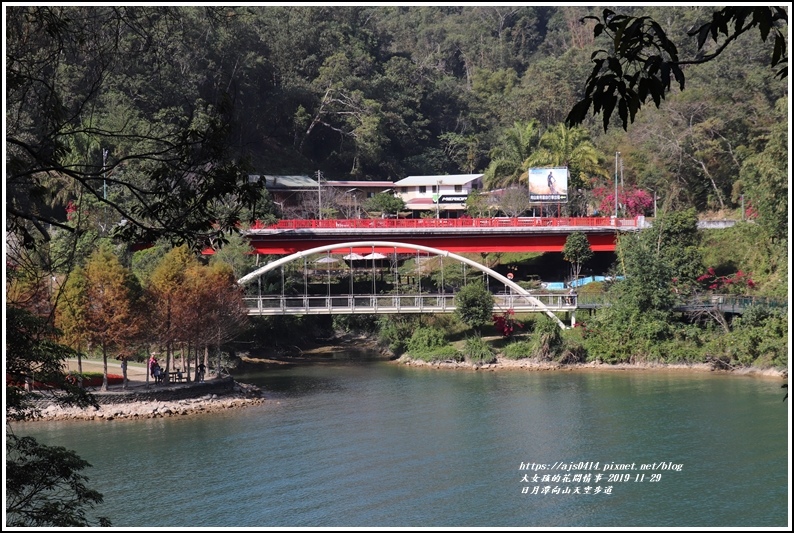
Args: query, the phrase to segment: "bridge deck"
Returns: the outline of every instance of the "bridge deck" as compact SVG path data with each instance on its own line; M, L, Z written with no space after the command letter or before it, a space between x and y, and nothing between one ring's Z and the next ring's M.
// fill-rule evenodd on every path
M265 316L272 315L371 314L424 313L452 313L456 310L454 294L402 294L398 295L338 295L324 296L312 295L286 296L274 295L244 298L249 315ZM611 305L608 298L595 295L585 295L571 298L566 294L554 293L532 294L542 305L536 303L518 294L494 294L494 312L499 313L511 310L518 313L539 312L574 312L579 309L595 309ZM787 308L787 301L760 297L747 297L724 295L713 295L681 303L673 309L680 312L694 312L706 310L716 310L723 313L742 314L746 308L752 305Z
M586 234L593 251L614 251L617 233L636 231L648 226L643 217L619 219L607 217L518 217L512 218L412 219L372 219L282 220L270 226L256 224L244 233L258 254L290 254L316 247L353 240L397 240L407 243L419 244L454 252L480 252L561 251L569 234L578 230ZM382 253L404 253L412 250L383 249L373 250Z
M277 296L249 297L244 299L249 310L249 315L293 315L316 314L386 314L409 313L451 313L455 311L455 294L410 294L408 295L377 295L289 296ZM519 295L496 295L494 301L494 312L502 312L512 309L517 312L574 311L576 306L573 300L568 299L566 295L538 295L545 306L535 303Z

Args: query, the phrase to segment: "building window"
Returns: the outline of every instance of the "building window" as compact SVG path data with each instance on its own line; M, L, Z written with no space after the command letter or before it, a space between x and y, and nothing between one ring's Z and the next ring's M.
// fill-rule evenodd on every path
M437 193L438 191L438 186L434 185L432 187L432 193Z
M462 192L462 185L455 185L454 190L457 193Z
M427 192L427 190L426 186L419 186L419 193L421 193L423 194Z

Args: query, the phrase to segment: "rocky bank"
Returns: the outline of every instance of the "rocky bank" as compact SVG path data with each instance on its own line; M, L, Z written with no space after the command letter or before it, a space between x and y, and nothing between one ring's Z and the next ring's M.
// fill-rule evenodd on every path
M94 420L105 421L170 417L207 413L261 404L269 401L257 386L238 383L229 378L160 389L131 390L127 391L117 390L93 393L99 406L86 408L60 406L51 399L37 399L38 412L25 420L27 422L61 420Z

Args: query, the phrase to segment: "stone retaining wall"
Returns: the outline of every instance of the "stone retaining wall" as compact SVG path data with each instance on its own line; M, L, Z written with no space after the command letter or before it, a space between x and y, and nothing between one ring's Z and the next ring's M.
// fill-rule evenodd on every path
M235 381L230 376L201 383L192 383L183 385L159 386L152 385L148 389L140 387L136 389L101 392L93 392L94 396L100 405L148 401L174 401L204 396L210 394L221 396L235 392Z

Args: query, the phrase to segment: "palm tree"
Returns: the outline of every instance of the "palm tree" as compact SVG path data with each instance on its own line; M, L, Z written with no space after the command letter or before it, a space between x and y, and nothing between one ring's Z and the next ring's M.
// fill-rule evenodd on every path
M568 167L571 182L567 185L570 191L579 189L594 176L609 178L609 172L601 165L605 158L593 145L586 130L579 126L570 128L562 123L546 131L540 139L539 148L526 158L522 166L524 171L520 179L526 177L526 170L531 167Z
M524 163L538 144L540 137L540 127L538 121L534 119L526 123L516 122L502 134L501 144L493 148L490 153L491 162L485 171L483 180L486 188L498 188L518 184L522 175L525 171Z

